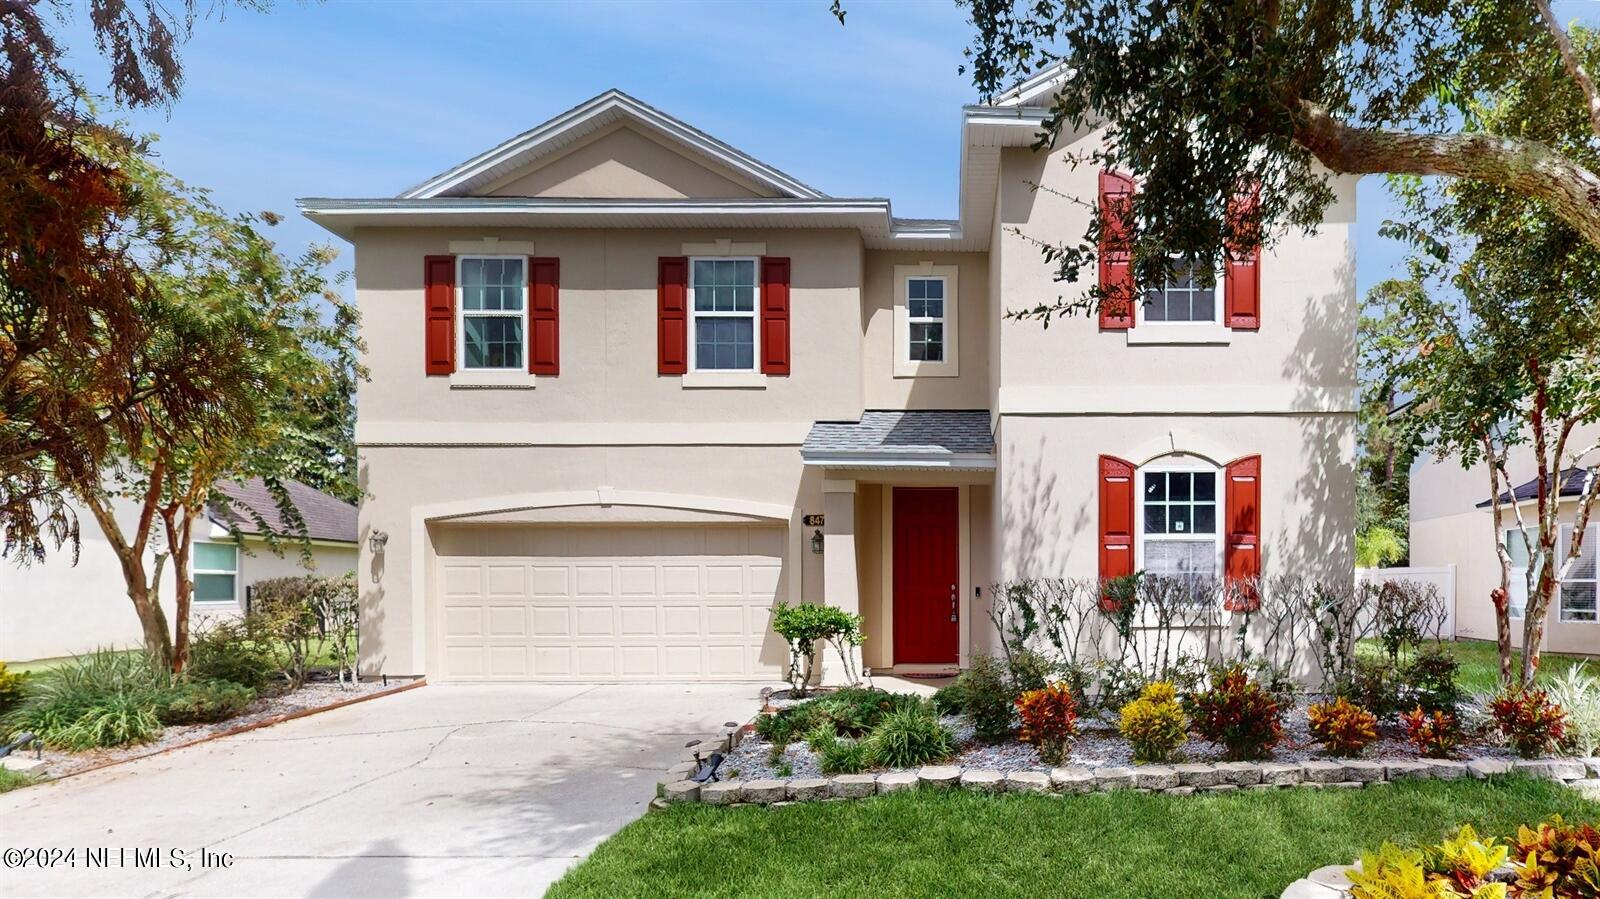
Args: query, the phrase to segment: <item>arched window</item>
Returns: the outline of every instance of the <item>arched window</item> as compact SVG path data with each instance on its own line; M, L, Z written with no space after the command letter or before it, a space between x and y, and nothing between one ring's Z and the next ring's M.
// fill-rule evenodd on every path
M1215 578L1221 576L1223 548L1220 524L1223 520L1223 496L1220 470L1206 459L1185 455L1171 455L1155 459L1140 468L1138 474L1138 543L1137 568L1151 575Z

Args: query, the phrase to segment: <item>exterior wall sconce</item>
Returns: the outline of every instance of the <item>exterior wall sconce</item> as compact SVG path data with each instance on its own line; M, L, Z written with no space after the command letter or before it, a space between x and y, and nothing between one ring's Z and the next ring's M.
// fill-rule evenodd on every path
M385 531L376 529L371 532L369 539L369 545L371 552L375 555L383 554L388 539L388 535Z
M822 554L824 550L824 538L820 529L816 529L810 539L811 551L816 554Z

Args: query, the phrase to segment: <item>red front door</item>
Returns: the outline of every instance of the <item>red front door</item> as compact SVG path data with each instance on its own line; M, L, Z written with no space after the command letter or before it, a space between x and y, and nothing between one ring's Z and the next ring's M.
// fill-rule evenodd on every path
M956 488L893 488L893 652L895 664L957 664L958 658L957 586L959 578L958 492Z

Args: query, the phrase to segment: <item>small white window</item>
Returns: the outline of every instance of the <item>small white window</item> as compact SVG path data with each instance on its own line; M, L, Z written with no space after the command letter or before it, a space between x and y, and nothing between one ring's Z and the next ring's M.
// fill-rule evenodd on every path
M945 279L941 277L914 277L907 280L908 360L914 362L943 362L945 358Z
M691 369L699 371L754 371L756 355L756 302L758 283L758 264L755 258L695 258L691 262L689 287L692 299Z
M193 578L193 598L195 602L236 602L238 549L235 544L221 543L195 542L193 546L192 572Z
M1519 619L1524 617L1527 600L1527 575L1533 555L1528 542L1520 528L1510 528L1505 531L1505 545L1510 562L1510 586L1508 600L1508 613L1510 618Z
M1564 622L1597 622L1597 616L1597 543L1600 539L1600 526L1590 525L1585 531L1578 558L1574 560L1560 583L1560 620ZM1570 549L1575 529L1572 525L1563 525L1561 531L1560 560L1564 563L1570 553Z
M1142 322L1215 324L1220 322L1222 286L1222 276L1215 275L1206 283L1204 268L1180 257L1174 257L1173 269L1163 285L1144 290Z
M1140 568L1151 575L1213 578L1220 575L1222 547L1219 526L1221 518L1218 491L1218 473L1214 468L1175 465L1155 466L1140 471Z
M461 357L464 369L487 370L525 370L526 320L526 282L524 257L492 257L464 256L459 259Z

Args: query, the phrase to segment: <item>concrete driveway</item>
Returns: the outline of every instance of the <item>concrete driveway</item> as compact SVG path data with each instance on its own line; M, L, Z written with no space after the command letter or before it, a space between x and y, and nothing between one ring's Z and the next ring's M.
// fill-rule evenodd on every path
M0 848L76 849L75 867L0 869L6 894L32 896L536 896L594 846L645 811L660 773L682 753L684 741L753 714L759 685L532 685L528 686L431 686L80 776L0 796ZM200 849L232 854L231 868L200 869ZM160 849L160 867L136 868L133 849ZM109 867L88 868L85 849L110 848ZM195 870L173 866L170 851L181 850Z

